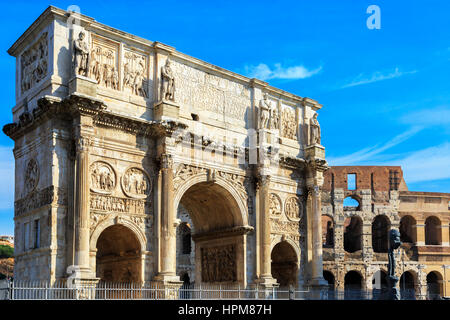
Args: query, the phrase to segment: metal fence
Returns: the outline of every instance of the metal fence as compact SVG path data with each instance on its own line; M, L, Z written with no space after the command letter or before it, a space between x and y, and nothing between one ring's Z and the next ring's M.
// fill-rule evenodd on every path
M236 299L249 300L260 299L269 300L273 299L280 300L308 300L312 299L331 300L377 300L386 298L382 291L347 290L341 291L328 290L320 292L316 292L290 287L281 287L268 289L255 285L243 287L239 285L223 285L193 284L180 287L167 287L158 282L130 283L113 283L101 282L94 284L74 284L64 280L60 280L52 283L39 281L5 281L0 284L0 299L21 300L78 300L82 299L101 300L157 300L174 299L183 300ZM415 291L402 290L401 295L402 300L415 300Z

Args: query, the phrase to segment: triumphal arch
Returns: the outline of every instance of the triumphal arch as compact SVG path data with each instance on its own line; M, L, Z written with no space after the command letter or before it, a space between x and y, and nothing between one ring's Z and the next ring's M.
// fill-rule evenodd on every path
M316 117L321 105L314 100L298 96L273 87L262 81L245 77L184 54L161 42L152 42L102 24L89 17L49 7L7 51L16 58L16 105L13 109L13 122L4 126L3 131L15 141L15 225L16 253L15 278L26 280L56 280L75 275L84 280L123 282L159 281L167 285L176 285L182 282L258 284L263 286L286 285L317 287L323 286L320 191L327 166L324 149L320 144L320 127Z

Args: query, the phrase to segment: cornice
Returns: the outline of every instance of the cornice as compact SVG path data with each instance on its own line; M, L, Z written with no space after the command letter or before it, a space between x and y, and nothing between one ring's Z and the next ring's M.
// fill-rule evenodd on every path
M73 95L64 100L55 99L49 96L44 97L38 100L38 106L30 112L26 111L19 116L19 122L7 124L3 127L3 132L14 140L16 140L27 132L46 120L55 117L61 117L70 120L77 117L84 116L92 117L94 124L105 127L114 128L140 135L155 137L169 136L178 129L187 129L186 125L182 123L174 121L151 121L129 117L108 111L102 101L79 95Z

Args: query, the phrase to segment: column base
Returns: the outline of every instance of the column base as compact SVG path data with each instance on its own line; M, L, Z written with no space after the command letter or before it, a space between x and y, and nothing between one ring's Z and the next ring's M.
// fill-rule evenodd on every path
M158 290L157 292L158 298L163 299L169 299L174 300L179 298L180 290L183 284L183 283L178 276L170 274L159 274L153 278L153 281L157 282L157 286Z
M320 278L315 278L311 279L308 283L309 295L308 293L309 299L318 300L322 300L327 298L326 295L328 291L328 282L322 277L318 277Z
M274 289L278 288L280 284L276 282L278 281L272 277L261 277L263 278L256 279L254 282L258 289L256 292L257 297L254 298L261 299L273 299L274 293Z
M73 298L77 300L91 300L96 298L96 287L101 278L97 278L90 268L84 267L79 267L75 266L71 275L67 279L67 288L73 289Z

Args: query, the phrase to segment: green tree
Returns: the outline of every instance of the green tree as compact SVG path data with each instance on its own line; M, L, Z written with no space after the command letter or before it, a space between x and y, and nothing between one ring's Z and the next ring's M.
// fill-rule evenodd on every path
M0 245L0 258L10 258L14 256L14 248L11 247L6 245Z

